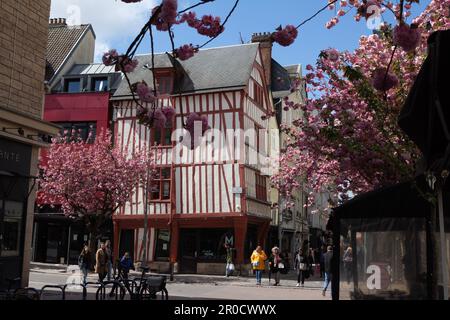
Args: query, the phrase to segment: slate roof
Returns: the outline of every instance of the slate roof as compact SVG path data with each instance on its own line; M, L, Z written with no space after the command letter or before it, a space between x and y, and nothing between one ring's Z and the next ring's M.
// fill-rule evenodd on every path
M229 88L246 86L249 80L254 61L258 52L259 44L255 43L206 49L202 49L193 57L185 61L171 59L167 54L155 54L155 68L176 68L182 75L175 85L174 92L178 92L180 87L182 93L185 93L223 88ZM145 55L136 55L139 65L133 73L129 74L131 84L143 80L151 86L153 82L152 73L144 65L151 66L151 55L147 54ZM130 95L129 87L126 81L122 81L119 87L115 93L112 99L127 99Z
M67 57L83 35L92 25L69 26L65 25L51 25L50 23L49 27L46 62L46 73L45 78L48 82L60 67L61 67Z
M272 63L271 70L272 68L271 81L271 88L273 93L278 92L282 92L289 91L291 86L291 83L290 76L287 70L277 62L273 59L272 58Z

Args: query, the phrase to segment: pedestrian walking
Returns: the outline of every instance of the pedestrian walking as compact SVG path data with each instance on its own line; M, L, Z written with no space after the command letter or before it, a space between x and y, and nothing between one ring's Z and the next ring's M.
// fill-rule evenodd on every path
M105 244L107 257L107 278L110 282L113 276L113 258L111 242L110 240L107 240Z
M308 259L303 250L299 249L296 255L295 262L295 268L297 271L297 285L295 286L300 287L298 286L304 287L304 282L307 276L308 268Z
M331 265L331 264L333 257L333 251L332 246L327 246L327 251L324 255L324 282L322 294L324 297L326 293L326 291L332 278Z
M120 263L120 274L123 279L128 279L128 276L130 269L133 269L133 262L129 254L129 252L125 252L124 256L121 258Z
M274 277L275 281L274 286L276 286L280 284L280 280L281 272L285 267L285 263L283 257L284 256L280 253L280 249L278 247L274 247L271 251L271 255L269 259L269 263L270 273L274 275Z
M345 251L343 256L343 260L345 273L346 279L348 284L350 284L351 279L352 275L352 270L353 256L352 249L349 245Z
M88 245L84 245L84 246L80 254L78 259L78 263L79 267L83 274L83 284L85 285L87 282L87 278L88 274L91 269L92 265L92 257L91 252Z
M105 243L101 243L99 248L96 253L96 259L95 272L98 274L99 278L99 282L103 282L108 272L107 257L106 247Z
M235 249L230 246L229 244L225 244L224 246L226 251L226 273L226 277L228 277L234 273L232 272L236 269L235 268L233 261L233 253Z
M261 285L262 277L262 273L265 269L265 260L267 260L267 256L264 251L263 251L261 246L257 246L255 250L253 252L251 256L252 269L254 270L256 277L257 285Z
M308 253L308 258L307 256L308 264L308 277L311 276L311 277L314 276L314 271L315 273L314 267L315 263L314 250L311 248L309 248Z
M320 278L323 278L324 276L324 256L327 251L327 249L325 245L323 245L320 250L320 259L319 257L320 265Z

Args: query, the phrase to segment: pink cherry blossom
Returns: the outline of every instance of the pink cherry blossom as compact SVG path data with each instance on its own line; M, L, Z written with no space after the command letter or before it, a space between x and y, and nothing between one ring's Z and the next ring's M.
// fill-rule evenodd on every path
M418 46L420 39L420 31L418 28L414 28L403 23L394 28L393 35L393 42L408 52L414 50Z
M282 46L288 46L292 44L294 42L298 35L298 31L295 26L291 25L288 25L283 28L280 26L277 30L273 35L273 40Z
M175 50L174 55L182 61L187 60L192 57L193 57L196 52L198 52L198 48L195 47L191 44L186 44Z
M385 91L389 90L398 85L398 77L391 73L385 73L387 72L386 68L379 68L374 71L374 72L372 76L372 83L375 89L379 90L380 91Z

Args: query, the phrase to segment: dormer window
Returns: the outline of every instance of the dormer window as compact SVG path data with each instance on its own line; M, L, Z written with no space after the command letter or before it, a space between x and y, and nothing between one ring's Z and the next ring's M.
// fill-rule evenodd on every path
M81 79L79 78L75 78L77 79L66 79L65 82L64 91L70 93L77 93L81 92Z
M156 81L158 89L159 94L171 94L173 91L173 73L170 71L164 71L162 72L157 72L156 75Z
M109 90L108 83L108 78L106 77L96 77L91 80L91 91L100 92L104 92Z

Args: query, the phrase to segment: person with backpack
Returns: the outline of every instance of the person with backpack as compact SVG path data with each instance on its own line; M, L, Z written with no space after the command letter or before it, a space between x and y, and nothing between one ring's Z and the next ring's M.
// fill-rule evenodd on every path
M85 285L87 282L87 278L88 274L91 269L92 265L92 259L91 252L88 245L84 245L84 246L80 254L78 259L78 263L79 267L83 274L83 284Z

